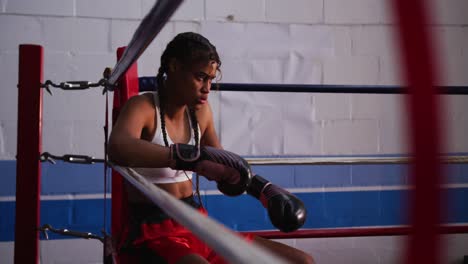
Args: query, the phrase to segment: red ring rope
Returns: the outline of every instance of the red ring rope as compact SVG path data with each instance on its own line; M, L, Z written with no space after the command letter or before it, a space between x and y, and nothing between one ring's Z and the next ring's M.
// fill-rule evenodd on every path
M442 194L438 187L441 179L442 167L438 155L441 149L441 137L439 123L441 111L440 102L437 97L435 85L438 81L432 38L428 28L429 22L428 11L423 0L393 0L394 10L399 26L399 40L401 48L401 55L403 67L402 72L410 92L406 98L407 108L409 112L409 138L412 145L410 150L414 156L414 161L411 165L412 174L411 183L415 188L409 200L410 205L409 210L410 222L412 226L406 253L406 263L439 263L441 254L440 250L441 244L437 228L442 216L441 208Z

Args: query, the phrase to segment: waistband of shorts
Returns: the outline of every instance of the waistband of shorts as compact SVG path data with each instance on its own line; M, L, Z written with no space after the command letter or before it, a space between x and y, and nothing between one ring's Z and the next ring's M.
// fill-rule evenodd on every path
M160 207L155 204L145 203L129 203L129 209L130 217L135 221L140 224L145 223L158 223L170 218ZM187 197L179 199L183 202L187 204L196 209L200 208L201 206L195 199L193 195Z

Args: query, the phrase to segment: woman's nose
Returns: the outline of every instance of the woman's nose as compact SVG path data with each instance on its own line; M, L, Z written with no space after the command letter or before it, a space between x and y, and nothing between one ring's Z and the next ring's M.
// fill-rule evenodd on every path
M201 90L203 91L201 92L208 93L209 93L211 89L211 81L205 81L203 85Z

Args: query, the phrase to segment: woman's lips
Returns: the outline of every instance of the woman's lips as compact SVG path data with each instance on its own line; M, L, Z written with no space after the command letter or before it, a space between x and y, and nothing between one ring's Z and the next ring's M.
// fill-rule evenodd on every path
M208 99L207 97L202 97L198 99L198 101L200 104L204 104L207 103Z

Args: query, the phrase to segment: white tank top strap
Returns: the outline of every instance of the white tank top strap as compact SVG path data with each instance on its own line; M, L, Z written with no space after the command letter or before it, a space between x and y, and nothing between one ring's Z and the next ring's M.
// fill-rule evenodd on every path
M186 111L189 122L190 134L190 140L188 144L196 145L195 144L195 133L194 133L192 120L190 111L187 107ZM199 131L198 136L198 142L200 142L200 128L198 123L197 121L198 131Z
M162 137L161 133L162 133L160 113L160 106L159 97L157 92L153 92L152 94L155 107L156 125L156 131L152 141L154 142L155 144L154 139Z

